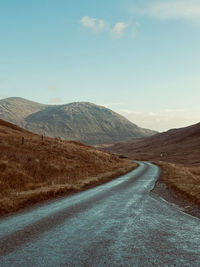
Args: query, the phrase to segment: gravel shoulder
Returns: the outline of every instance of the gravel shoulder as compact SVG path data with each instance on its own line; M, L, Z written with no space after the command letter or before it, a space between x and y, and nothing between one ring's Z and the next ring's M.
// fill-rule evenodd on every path
M189 201L184 199L179 196L170 188L165 184L162 177L162 172L160 176L158 179L155 184L154 188L151 190L151 194L154 196L158 196L171 203L174 204L179 207L182 211L187 213L191 215L200 219L200 210L197 205L194 204Z

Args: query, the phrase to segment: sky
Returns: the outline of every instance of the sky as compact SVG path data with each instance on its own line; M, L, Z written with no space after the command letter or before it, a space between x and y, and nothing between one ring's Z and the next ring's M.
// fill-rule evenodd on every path
M72 0L0 0L0 99L16 96L47 104L64 104L79 101L85 101L103 105L123 115L140 126L160 131L164 131L171 128L177 128L200 122L200 0Z

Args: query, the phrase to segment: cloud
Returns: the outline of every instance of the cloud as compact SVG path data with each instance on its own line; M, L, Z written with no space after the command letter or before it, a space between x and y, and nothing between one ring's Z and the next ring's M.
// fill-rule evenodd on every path
M95 18L92 18L88 16L85 16L79 21L82 26L89 29L93 30L95 32L100 32L104 30L106 26L106 22L104 20Z
M54 85L48 88L48 91L52 93L56 92L57 88L56 89L56 85Z
M125 32L125 31L128 27L131 29L132 26L132 33L131 30L128 33L135 37L136 34L140 25L139 23L129 23L122 21L115 22L114 25L112 25L108 22L102 19L92 18L88 16L83 16L79 21L79 22L84 28L89 29L94 32L96 33L107 32L112 38L117 39L121 39L123 36Z
M165 20L170 19L183 19L195 21L200 21L200 1L198 0L165 0L161 1L149 1L147 6L143 8L139 9L135 9L135 11L137 11L141 14L151 16L156 18Z
M62 103L62 99L60 98L54 97L56 98L51 98L49 101L49 103L54 104Z
M116 39L121 39L123 35L125 30L128 26L128 24L124 22L117 22L114 26L112 30L113 37Z
M106 107L106 108L110 108L114 106L122 106L125 104L121 102L115 102L117 103L112 102L114 103L109 103L101 104L99 105Z
M188 126L199 122L200 120L200 110L198 111L190 111L183 109L169 109L163 110L156 112L138 112L130 110L129 110L122 109L117 111L134 123L140 126L141 127L147 128L159 131L165 131L172 128L178 128Z

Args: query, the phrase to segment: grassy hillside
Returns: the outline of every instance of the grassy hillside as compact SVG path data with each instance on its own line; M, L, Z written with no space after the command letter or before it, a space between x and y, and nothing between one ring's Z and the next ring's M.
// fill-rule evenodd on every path
M185 166L178 164L163 162L156 162L157 166L158 165L162 168L163 172L162 179L165 184L174 191L180 196L192 202L198 206L200 207L200 167L189 166Z
M69 194L80 191L95 185L100 184L125 173L137 166L129 161L121 160L115 156L106 152L100 151L92 147L73 141L62 141L58 139L44 137L43 141L41 136L33 134L10 123L0 120L0 215L17 210L31 204L63 194Z
M187 127L178 129L173 129L163 133L157 134L153 136L142 139L134 140L120 143L105 147L104 150L112 152L116 154L122 154L130 157L135 159L150 160L160 160L164 161L169 162L193 166L200 166L200 123Z

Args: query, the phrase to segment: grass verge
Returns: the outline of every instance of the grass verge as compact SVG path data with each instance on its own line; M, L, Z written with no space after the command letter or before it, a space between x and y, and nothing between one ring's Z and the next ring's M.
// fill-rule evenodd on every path
M172 163L168 163L159 161L154 163L160 166L163 172L162 179L165 184L176 193L181 197L195 204L199 207L200 207L200 167L193 167L180 165Z
M80 192L85 190L107 182L113 179L121 176L131 171L137 167L137 163L125 163L124 166L111 171L94 176L83 178L85 179L78 180L74 183L68 183L40 186L36 189L23 191L19 192L13 192L6 196L0 199L0 216L14 212L36 203L42 202L46 200L52 199L59 196L68 196L75 193Z
M130 171L136 167L136 164L125 159L121 159L114 155L97 149L93 147L74 141L68 141L52 138L40 136L27 131L10 123L0 120L0 216L13 212L26 207L32 204L44 201L62 195L69 195L106 182L114 178L116 178Z

